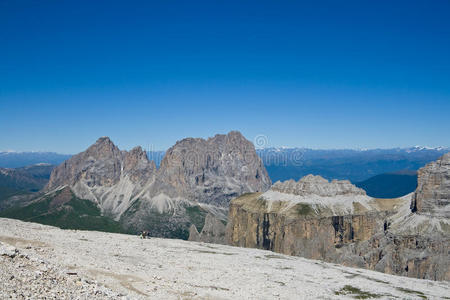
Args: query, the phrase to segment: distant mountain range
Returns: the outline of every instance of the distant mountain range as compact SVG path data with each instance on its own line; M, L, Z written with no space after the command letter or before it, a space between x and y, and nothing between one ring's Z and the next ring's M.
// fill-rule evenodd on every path
M52 152L18 152L9 151L5 152L0 152L0 168L16 168L34 165L42 163L54 165L57 165L71 157L73 155L64 154L60 154Z
M362 182L376 175L404 170L416 170L428 163L435 160L444 154L450 152L450 148L442 147L433 148L429 147L415 146L417 147L403 148L360 150L342 149L344 150L319 150L304 148L271 148L257 149L257 153L262 159L273 182L291 179L297 180L309 174L320 175L325 178L330 179L346 179L352 182Z
M73 156L70 154L61 154L53 152L30 152L0 151L0 168L17 168L40 164L58 165ZM147 151L147 153L149 160L153 160L158 167L162 160L166 151Z
M0 210L6 205L5 200L9 198L13 201L15 201L13 196L17 196L30 195L39 191L46 185L50 177L51 172L55 166L47 164L38 164L30 166L12 169L13 168L0 168Z
M408 194L414 192L417 187L417 172L408 170L401 171L390 173L380 174L370 178L364 181L355 183L356 186L361 188L365 190L369 196L376 198L395 198L403 196Z
M365 189L370 196L377 197L396 197L415 189L416 180L413 174L396 174L399 170L415 171L446 153L450 152L450 148L444 147L430 147L416 146L408 148L376 149L367 150L363 149L357 150L348 149L322 150L303 148L285 148L287 147L256 149L257 153L261 158L273 182L291 179L297 180L309 174L319 175L328 179L346 179ZM57 165L71 157L71 155L48 152L0 152L0 168L19 168L31 165L43 164ZM147 151L148 160L153 160L158 168L164 156L167 151ZM10 189L10 179L0 178L0 194L13 194L17 192L16 188ZM38 185L20 186L22 192L43 186L42 182ZM24 177L23 169L17 173ZM46 175L48 181L49 171Z

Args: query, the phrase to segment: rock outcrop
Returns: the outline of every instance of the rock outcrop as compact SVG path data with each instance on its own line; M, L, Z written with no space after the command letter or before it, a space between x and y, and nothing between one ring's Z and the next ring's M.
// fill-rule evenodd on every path
M226 232L226 227L223 221L218 219L211 214L207 214L204 225L200 233L198 231L195 225L193 223L190 228L189 241L204 242L208 243L221 244L226 244L225 236Z
M226 135L217 135L206 140L198 138L188 138L178 142L167 151L160 168L157 182L161 182L156 191L164 190L170 194L184 197L204 203L227 208L230 200L246 192L266 191L271 185L270 179L261 160L256 154L253 144L247 140L238 131L233 131Z
M415 193L414 193L411 205L411 210L419 214L440 217L450 218L450 153L447 153L438 160L427 165L418 171L418 187Z
M69 186L73 191L77 197L93 201L99 205L105 215L118 219L128 209L134 199L148 182L154 180L157 171L154 162L148 160L145 152L139 146L129 152L120 150L108 137L101 137L91 146L87 150L72 157L55 168L45 189L49 191L57 189L62 186Z
M323 197L331 197L341 195L366 195L365 191L357 187L347 180L334 180L330 182L322 177L321 176L307 175L297 182L290 180L283 182L278 181L270 188L274 191L277 191L283 193L304 196L311 195L311 194Z
M267 173L251 142L247 141L237 130L224 135L217 135L206 140L197 138L188 138L178 142L168 150L158 170L153 161L149 161L145 152L139 146L128 152L122 151L107 137L102 137L85 151L74 156L55 168L46 187L46 191L51 191L68 185L77 197L90 200L98 204L104 214L120 222L130 231L148 230L152 235L187 238L189 225L193 224L202 229L207 213L213 214L220 219L226 219L228 206L231 199L244 193L265 191L270 187L271 183Z
M232 201L230 206L229 221L227 232L227 239L230 244L238 246L261 248L291 255L296 255L329 261L335 261L341 258L351 261L350 257L346 258L342 257L341 248L345 245L355 242L368 240L383 227L383 220L397 203L384 201L371 198L365 195L364 191L357 188L346 181L334 181L330 182L319 176L307 176L296 182L275 183L271 190L265 193L246 194ZM358 259L355 266L364 267L363 263ZM295 194L290 194L283 191L288 191Z
M449 154L419 170L419 185L416 192L397 199L377 199L369 197L361 190L344 181L328 181L317 176L306 176L299 181L277 182L268 192L248 194L239 197L231 202L227 230L227 242L231 245L266 249L286 254L307 257L352 266L361 267L393 274L437 280L450 280L450 220L446 214L449 200L448 187L450 172L447 162Z

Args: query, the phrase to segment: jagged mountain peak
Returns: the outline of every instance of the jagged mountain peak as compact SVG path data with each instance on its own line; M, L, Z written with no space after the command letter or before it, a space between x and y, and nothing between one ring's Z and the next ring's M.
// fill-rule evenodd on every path
M105 136L98 138L94 144L91 147L105 146L114 147L112 148L117 147L114 143L109 137Z
M126 157L134 158L138 160L149 161L147 154L142 148L141 146L137 146L135 147L129 151L124 151Z
M206 213L203 207L208 207L208 211L224 219L230 199L248 192L266 191L272 184L263 164L250 141L246 140L239 132L234 132L206 139L196 138L187 138L179 141L167 151L158 170L153 161L149 160L145 151L139 146L129 151L122 151L107 137L101 137L85 151L74 156L54 169L46 190L52 190L64 185L70 186L75 195L81 199L91 200L99 205L103 213L123 222L129 228L143 229L154 218L164 217L176 219L173 224L166 220L167 224L158 224L164 232L176 231L178 226L185 226L189 220L197 220ZM152 232L163 235L155 226ZM186 207L197 207L187 211Z
M208 141L213 140L228 139L228 141L247 141L247 139L243 136L241 132L236 130L232 130L234 131L231 131L226 134L217 134L213 137L208 138Z
M117 146L113 143L109 137L101 137L93 144L84 152L83 152L79 154L85 153L92 156L100 158L103 157L120 156L121 152Z
M227 207L231 199L245 192L266 191L270 186L271 182L261 160L256 153L253 144L244 138L240 133L235 131L224 135L217 135L209 139L188 138L178 142L167 151L160 168L159 177L176 189L178 194L191 199L218 204L223 207Z
M251 143L238 131L231 131L226 134L217 134L212 137L206 138L208 139L189 137L185 138L176 142L174 146L172 146L169 150L175 147L190 145L195 144L201 145L217 143Z
M145 152L141 147L135 147L130 152L122 151L112 142L110 138L105 136L98 139L84 151L71 157L55 168L46 187L47 191L63 185L73 186L78 183L78 185L91 187L98 186L112 186L116 184L120 181L120 177L130 173L131 180L147 180L156 168L155 163L149 161ZM97 198L95 201L100 202ZM96 198L91 196L89 198Z

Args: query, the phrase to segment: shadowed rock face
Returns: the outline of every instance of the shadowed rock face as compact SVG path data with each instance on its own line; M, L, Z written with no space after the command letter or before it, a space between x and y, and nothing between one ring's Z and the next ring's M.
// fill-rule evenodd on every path
M448 160L450 155L447 154L438 161L430 164L419 171L419 184L415 193L396 199L376 199L369 197L348 182L328 181L316 176L308 176L297 182L291 181L275 184L268 192L247 194L233 200L230 205L226 237L229 245L260 248L291 255L295 255L395 274L418 278L437 280L450 280L450 222L447 209L450 198L448 191L450 174Z
M419 214L449 218L450 218L450 153L447 153L438 160L428 164L418 171L418 188L414 194L411 206L411 210Z
M47 192L68 185L78 197L98 203L104 214L111 216L132 230L147 230L155 235L164 232L161 236L168 236L173 231L177 231L177 237L187 238L187 228L192 224L202 225L208 212L224 220L230 200L244 193L264 191L270 187L271 182L266 171L251 142L245 139L239 132L234 131L224 135L217 135L209 139L189 138L179 141L168 150L158 171L153 161L149 161L145 152L139 146L128 152L119 150L108 137L102 137L85 151L74 156L55 168L46 187Z
M261 160L256 154L253 144L247 140L238 131L233 131L226 135L217 135L206 140L200 139L188 138L178 142L166 152L158 174L158 180L160 184L155 190L162 190L172 194L204 203L211 204L227 208L230 200L246 192L258 192L267 190L271 184L270 179Z
M347 181L335 181L329 182L321 177L309 175L296 182L292 181L274 184L269 192L244 195L232 201L230 207L227 237L229 243L236 246L255 247L291 255L303 256L309 258L335 261L347 259L351 261L350 257L341 257L342 247L348 244L358 241L367 241L383 227L383 220L390 212L395 203L390 203L387 207L383 207L381 203L365 195L364 191L360 190ZM357 266L363 267L364 263L359 259L354 261Z
M57 188L64 185L72 186L82 180L88 187L101 186L110 187L118 183L121 177L130 174L135 181L142 180L148 180L156 170L155 164L149 161L144 151L139 146L128 152L119 150L108 137L101 137L91 146L85 151L75 155L55 168L45 189L50 190Z

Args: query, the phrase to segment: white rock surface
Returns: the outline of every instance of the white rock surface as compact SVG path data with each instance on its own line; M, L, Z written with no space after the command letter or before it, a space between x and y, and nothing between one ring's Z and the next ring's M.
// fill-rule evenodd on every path
M297 181L289 180L282 182L279 181L272 185L271 189L262 194L261 198L267 201L270 211L270 206L275 202L286 202L285 209L287 210L296 204L301 203L309 204L315 211L319 211L325 208L329 209L334 215L353 214L356 202L367 210L379 209L378 205L372 197L367 196L365 191L357 187L347 180L332 180L331 182L321 176L307 175Z
M25 298L77 299L118 298L126 296L130 299L150 298L155 299L349 299L359 296L364 292L376 295L381 299L420 299L422 295L432 299L441 299L449 294L450 286L449 282L437 282L396 276L360 269L350 268L297 257L292 257L255 249L247 249L221 245L152 238L144 239L129 235L67 230L9 219L0 219L0 241L15 247L21 253L27 254L14 257L0 256L0 298ZM24 285L14 284L14 277L33 283ZM344 286L356 288L363 292L351 291Z
M0 299L126 299L126 297L92 280L86 278L82 278L76 273L42 259L41 258L44 251L38 246L28 246L26 251L17 249L10 245L0 242ZM11 238L2 237L2 239L14 242ZM30 255L25 251L36 252Z
M364 190L357 187L347 180L333 180L330 182L326 179L318 175L312 175L310 174L298 180L297 182L293 180L288 180L284 182L277 181L271 188L271 189L278 192L303 196L314 195L325 197L330 197L342 195L367 195Z

